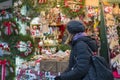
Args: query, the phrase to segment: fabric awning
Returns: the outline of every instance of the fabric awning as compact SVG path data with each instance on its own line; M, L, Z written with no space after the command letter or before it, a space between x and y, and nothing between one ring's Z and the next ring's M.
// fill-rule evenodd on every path
M12 7L12 0L5 0L4 2L0 2L0 10L5 9ZM1 1L2 1L3 0L1 0Z

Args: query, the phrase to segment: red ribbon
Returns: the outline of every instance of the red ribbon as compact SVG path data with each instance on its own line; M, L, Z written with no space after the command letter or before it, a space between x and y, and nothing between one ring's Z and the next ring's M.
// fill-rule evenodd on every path
M7 34L10 35L11 33L11 22L4 22L4 24L3 22L4 26L8 27L7 28Z
M5 80L6 67L7 60L0 60L0 65L2 65L2 74L1 72L2 76L1 74L1 80Z

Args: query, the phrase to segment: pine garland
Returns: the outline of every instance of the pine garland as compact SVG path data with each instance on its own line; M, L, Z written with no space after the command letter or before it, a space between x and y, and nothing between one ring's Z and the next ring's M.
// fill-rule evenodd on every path
M84 14L83 8L84 9L85 0L82 0L81 4L82 6L81 10L80 8L79 11L72 11L70 8L70 7L65 6L64 1L65 0L61 0L60 5L60 9L61 7L62 13L63 13L67 16L71 18L74 18L80 15Z

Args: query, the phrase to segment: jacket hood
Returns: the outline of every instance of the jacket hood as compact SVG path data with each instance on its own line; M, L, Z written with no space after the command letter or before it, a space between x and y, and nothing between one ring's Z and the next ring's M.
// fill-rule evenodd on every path
M78 40L74 40L73 39L72 44L74 44L79 41L82 41L86 43L93 52L96 52L98 50L98 46L96 40L88 36L83 36L77 39Z

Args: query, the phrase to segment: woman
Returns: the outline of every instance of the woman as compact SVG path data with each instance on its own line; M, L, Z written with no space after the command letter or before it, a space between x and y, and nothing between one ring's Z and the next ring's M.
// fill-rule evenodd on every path
M68 68L60 75L55 77L55 80L83 80L83 79L86 75L88 71L91 64L91 54L89 52L88 48L89 48L94 52L98 51L97 50L97 45L95 40L87 36L87 34L85 32L85 26L82 22L74 20L73 20L69 22L68 21L67 28L68 32L72 35L73 35L71 42L71 47L72 47L70 56ZM90 79L86 79L84 80L88 80Z

